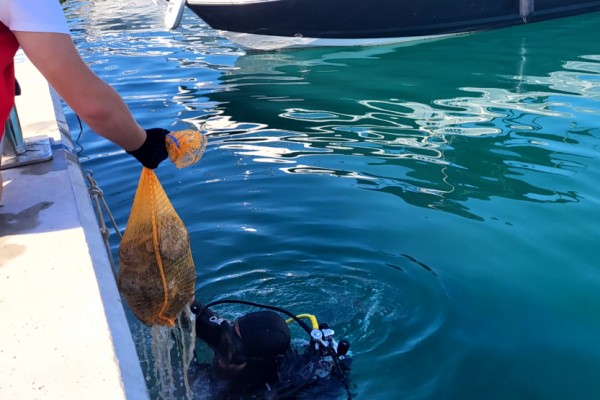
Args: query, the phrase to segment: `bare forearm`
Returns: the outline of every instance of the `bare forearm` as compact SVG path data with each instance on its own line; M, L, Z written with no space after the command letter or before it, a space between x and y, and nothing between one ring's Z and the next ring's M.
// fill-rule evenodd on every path
M145 132L132 117L130 112L123 100L114 89L103 81L98 80L94 85L94 89L88 89L83 91L88 93L88 98L83 100L59 93L67 103L90 127L93 131L124 148L128 151L134 150L140 147L146 136Z
M115 90L109 85L96 76L82 60L68 35L26 32L15 32L16 36L25 52L29 58L63 99L95 132L119 145L128 151L138 149L145 140L146 133L136 122L124 102Z

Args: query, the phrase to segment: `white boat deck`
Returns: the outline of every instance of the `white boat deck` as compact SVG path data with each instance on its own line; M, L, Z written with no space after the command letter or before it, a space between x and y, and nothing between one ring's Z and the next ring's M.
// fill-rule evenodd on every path
M53 159L42 163L3 170L4 191L0 209L0 399L100 399L104 400L127 399L143 400L149 398L146 385L115 281L80 167L69 136L61 106L43 78L24 56L17 57L17 74L23 93L16 101L25 139L41 135L50 137Z

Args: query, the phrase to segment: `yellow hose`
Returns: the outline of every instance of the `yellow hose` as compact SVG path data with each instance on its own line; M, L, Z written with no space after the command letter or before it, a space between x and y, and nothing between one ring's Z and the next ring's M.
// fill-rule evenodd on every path
M317 320L315 316L316 315L308 314L301 314L297 315L297 318L306 318L310 320L312 325L313 330L314 329L318 329L319 327ZM287 322L285 323L289 324L295 320L292 318L289 319L285 321Z

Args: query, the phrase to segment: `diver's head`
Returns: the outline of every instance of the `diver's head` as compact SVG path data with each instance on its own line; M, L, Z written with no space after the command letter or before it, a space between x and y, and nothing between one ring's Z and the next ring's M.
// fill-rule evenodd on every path
M221 324L221 336L220 345L216 352L216 365L223 376L232 378L238 375L245 367L248 361L255 360L268 361L274 361L281 355L285 354L290 346L291 340L288 326L280 315L271 311L260 311L247 314L239 318L232 325L225 321Z
M271 311L259 311L244 315L234 322L244 345L246 357L267 359L276 357L284 354L289 349L291 341L289 328L286 323L280 315Z

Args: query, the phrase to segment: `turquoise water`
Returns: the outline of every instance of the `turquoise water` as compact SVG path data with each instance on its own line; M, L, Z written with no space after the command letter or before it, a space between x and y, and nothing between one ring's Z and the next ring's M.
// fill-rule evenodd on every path
M219 36L189 12L176 32L162 30L160 11L148 0L125 3L70 1L64 5L76 44L91 68L120 92L141 124L179 129L205 127L210 143L200 164L181 171L166 163L156 170L170 198L188 228L198 272L197 297L203 301L233 298L279 305L295 312L312 312L353 343L353 389L359 399L600 399L600 269L597 246L600 210L600 13L411 46L312 50L247 54ZM79 139L83 168L92 169L122 230L126 223L141 168L117 147L85 130ZM66 109L73 136L80 136L75 116ZM219 309L232 314L248 310L241 306Z

